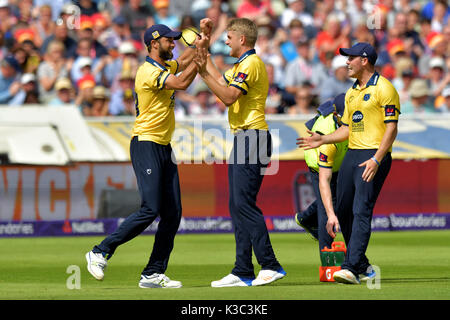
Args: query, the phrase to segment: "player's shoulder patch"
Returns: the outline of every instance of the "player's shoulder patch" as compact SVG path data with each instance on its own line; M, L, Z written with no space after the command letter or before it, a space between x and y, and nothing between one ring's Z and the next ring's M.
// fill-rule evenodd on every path
M320 151L319 157L319 161L323 162L327 162L328 160L328 156L324 154L321 152Z
M240 72L235 76L234 81L238 83L243 83L246 79L248 76L247 74Z
M385 116L387 117L391 116L395 116L395 105L386 105L385 108Z

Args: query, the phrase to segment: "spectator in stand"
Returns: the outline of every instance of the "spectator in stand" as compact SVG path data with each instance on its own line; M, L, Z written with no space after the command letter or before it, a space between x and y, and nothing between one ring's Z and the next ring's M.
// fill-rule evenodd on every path
M272 33L269 27L264 26L258 28L258 36L255 47L256 52L259 57L264 61L266 65L269 64L274 68L275 74L275 82L282 84L283 78L284 61L279 50L279 45L277 45L272 37Z
M83 38L79 40L77 49L76 53L77 57L74 61L70 73L70 77L73 83L75 83L87 72L83 72L82 68L89 66L91 69L88 71L94 76L97 83L102 83L104 74L103 72L106 65L111 59L108 55L104 55L101 57L96 57L93 51L93 42L87 38Z
M266 101L266 113L269 114L283 113L291 106L295 104L295 99L294 95L289 93L279 86L278 82L274 81L275 77L275 67L271 64L265 63L269 84L268 95Z
M80 9L81 16L82 15L91 16L99 12L96 1L88 0L73 0L72 2L77 5Z
M426 77L429 72L430 60L434 57L438 57L445 58L447 53L447 44L444 35L439 33L431 32L427 35L426 42L429 50L424 53L419 59L418 63L420 76Z
M357 29L360 25L364 25L367 26L368 18L368 14L366 9L364 6L364 1L362 0L355 0L351 3L349 3L349 6L346 11L352 27L353 29Z
M39 97L39 93L38 88L36 82L36 76L31 73L26 73L21 76L20 84L21 84L20 89L16 95L10 100L8 104L12 106L20 106L26 104L40 104Z
M319 97L319 103L322 104L326 101L332 99L341 93L346 92L352 86L354 82L348 77L348 73L347 58L341 55L333 57L332 64L332 69L333 75L329 76L320 86L320 90L318 91Z
M154 24L154 18L153 20L154 12L154 8L146 5L141 5L141 0L130 0L124 4L120 12L120 16L123 16L129 25L132 37L134 39L142 41L143 34L147 28Z
M436 109L440 112L446 113L450 111L450 86L447 86L442 92L442 94L439 100L436 104Z
M75 100L75 105L78 106L83 115L90 115L90 108L92 107L93 93L93 89L96 85L94 77L88 74L84 76L76 83L77 93Z
M229 57L228 56L230 49L225 43L227 39L226 27L228 19L227 14L222 11L221 8L216 6L217 7L211 7L206 10L206 17L212 20L213 24L213 28L211 33L210 42L210 51L212 55L220 58L226 64L231 64L235 62L233 58ZM225 66L223 66L224 70L229 69Z
M61 77L67 77L71 66L70 65L64 55L65 48L63 43L59 41L53 41L48 44L46 55L45 53L43 60L39 66L37 72L38 83L41 102L45 104L54 98L56 94L54 87L56 80Z
M287 0L288 8L283 11L280 18L280 23L283 28L288 28L290 23L293 19L297 19L301 21L306 30L311 29L311 34L315 34L314 20L311 14L306 11L305 0Z
M16 59L12 56L6 56L0 63L0 104L7 104L20 89L20 83L19 79L21 72L20 66Z
M110 87L112 92L115 92L119 86L119 81L121 76L123 72L129 72L131 76L135 75L139 66L138 53L136 48L133 42L129 41L125 41L120 44L118 51L118 56L114 59L106 64L104 74Z
M70 104L74 104L74 89L71 82L69 78L65 77L64 78L60 78L56 81L55 85L56 97L47 104L53 106L58 106Z
M106 30L102 34L99 38L98 41L104 45L108 50L114 50L118 48L122 42L126 41L131 40L131 34L129 26L126 22L125 18L122 16L116 16L112 21L112 25ZM109 52L110 56L114 54L110 51Z
M441 95L442 91L447 85L449 82L449 76L446 72L445 60L441 57L434 57L430 60L429 71L427 77L429 84L430 92L433 97L437 97Z
M80 27L77 31L77 36L78 42L88 40L89 42L89 52L86 54L93 59L97 58L101 58L108 55L108 51L94 36L94 20L89 16L81 16L80 21ZM77 58L79 54L77 50L76 50L71 53L73 58Z
M125 92L131 90L132 94L134 89L134 77L135 73L134 73L129 69L124 69L121 73L119 79L119 88L114 91L112 91L110 104L109 107L109 113L112 115L118 115L122 114L127 113L127 107L124 100Z
M288 111L287 113L292 115L293 114L314 114L316 110L313 106L313 97L311 87L307 85L303 85L296 91L295 96L295 105L289 107Z
M339 48L343 47L345 48L351 46L350 40L351 26L349 23L346 23L341 26L342 23L338 16L334 14L330 14L327 18L323 30L318 33L316 41L316 47L319 59L324 64L326 60L325 54L332 51L334 55L339 55Z
M346 20L346 16L344 12L336 8L335 0L324 0L315 2L314 21L316 28L321 29L327 22L329 16L336 17L342 24Z
M433 15L431 19L431 27L432 31L441 32L443 31L444 26L448 24L450 13L450 9L447 0L438 0L434 2Z
M83 109L84 114L85 116L98 117L108 116L109 114L108 110L109 100L109 94L107 90L104 86L94 86L92 93L92 102L90 108Z
M236 17L241 18L247 18L255 22L258 18L264 16L268 16L275 19L275 14L271 6L271 0L243 0L239 5L236 12Z
M295 95L298 89L307 83L311 84L315 88L320 86L326 78L327 74L322 64L313 62L312 58L312 48L309 40L305 40L297 42L297 48L298 58L288 63L285 69L284 85L287 92Z
M409 100L410 100L410 96L409 91L411 83L414 78L416 72L415 71L414 62L411 58L403 57L396 62L395 68L396 72L395 71L396 77L392 81L393 86L394 86L399 94L400 102L401 106Z
M25 40L24 42L20 44L20 49L23 49L26 53L26 61L25 66L23 70L26 73L32 73L36 74L38 68L42 60L41 56L38 49L34 44L33 42L29 40Z
M190 115L199 117L200 116L215 115L219 115L223 114L223 113L219 106L216 102L216 98L211 92L206 84L203 81L199 81L194 88L193 94L195 98L193 102L189 104L188 113Z
M11 8L10 8L8 0L0 0L0 30L3 34L7 34L11 29L17 22L17 18L13 15L12 16Z
M71 53L76 50L77 42L72 38L68 35L68 31L67 24L62 22L56 24L54 34L46 38L43 43L40 49L40 53L43 57L47 51L47 46L48 48L49 43L56 40L57 41L62 42L65 48L65 56L66 58L70 57Z
M297 45L299 42L303 42L308 40L304 27L301 21L297 19L293 19L289 25L287 32L283 29L278 29L274 37L275 43L279 45L279 50L282 56L286 63L288 63L298 58Z
M16 47L12 49L12 53L15 58L18 62L23 73L34 73L35 69L33 71L28 65L28 60L29 56L26 50L19 44L18 43Z
M30 24L31 23L33 19L33 14L32 16L33 10L33 0L21 0L16 2L14 6L16 10L13 10L13 14L15 14L19 22L24 22L22 23Z
M135 116L136 114L136 110L134 97L134 93L133 89L127 89L120 95L121 101L121 103L123 107L120 112L115 115L120 116Z
M156 12L154 16L155 25L156 24L163 24L167 26L172 29L178 29L180 25L180 21L178 17L176 15L170 14L169 13L170 0L153 0L153 6Z
M51 8L52 14L51 18L54 22L58 20L59 17L60 19L60 14L62 13L64 6L71 5L74 3L70 0L35 0L33 1L35 8L39 8L45 5L49 5Z
M42 5L39 9L39 14L36 20L31 23L31 29L34 33L34 38L33 42L37 47L41 47L45 39L52 35L55 29L55 23L52 19L52 8L50 4Z
M435 113L436 111L431 100L429 88L426 80L418 78L412 81L409 92L411 99L405 103L402 107L402 114L410 114L431 113Z

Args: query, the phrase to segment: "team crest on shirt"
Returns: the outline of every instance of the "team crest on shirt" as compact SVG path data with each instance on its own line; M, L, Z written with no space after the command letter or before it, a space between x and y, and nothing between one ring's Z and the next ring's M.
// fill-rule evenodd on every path
M319 161L323 162L327 162L328 160L328 156L320 152L319 157Z
M244 73L241 72L240 71L234 79L235 82L242 83L244 82L248 75Z
M395 105L386 105L385 108L385 116L387 117L391 116L395 116Z
M371 95L369 94L365 94L363 98L364 101L368 101L369 100Z

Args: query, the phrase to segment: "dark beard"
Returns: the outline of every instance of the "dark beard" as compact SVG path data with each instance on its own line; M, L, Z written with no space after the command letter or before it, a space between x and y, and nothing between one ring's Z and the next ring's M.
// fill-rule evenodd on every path
M170 50L166 50L166 51L162 49L161 48L160 46L159 51L159 56L162 60L166 61L167 60L171 60L173 58L173 54Z

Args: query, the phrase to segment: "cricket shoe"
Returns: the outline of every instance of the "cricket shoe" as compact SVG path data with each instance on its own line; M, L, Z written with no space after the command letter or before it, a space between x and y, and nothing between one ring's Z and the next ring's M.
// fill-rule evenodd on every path
M287 273L280 267L281 268L277 271L271 270L260 270L260 271L256 279L252 281L252 286L256 286L265 285L280 279L284 277Z
M367 281L376 277L376 273L374 269L373 269L371 265L366 269L367 270L363 273L359 274L359 277L360 281Z
M106 269L107 265L107 261L105 257L103 257L102 253L94 253L93 251L89 251L85 256L87 261L87 268L90 273L95 279L99 280L103 280L104 276L104 270Z
M298 225L302 227L306 232L310 234L314 240L318 241L318 228L316 227L309 226L305 221L305 219L303 218L301 213L296 213L295 216L295 220L297 224Z
M359 277L355 275L350 271L346 269L344 269L334 272L333 277L333 279L337 282L347 284L360 284L360 282Z
M166 275L157 273L153 273L152 275L143 275L142 273L139 283L139 287L142 288L181 288L183 284L179 281L172 280L168 277Z
M212 281L211 283L211 287L219 288L220 287L232 287L241 286L239 287L251 286L252 284L253 279L249 278L238 277L238 276L231 274L230 274L217 281Z

